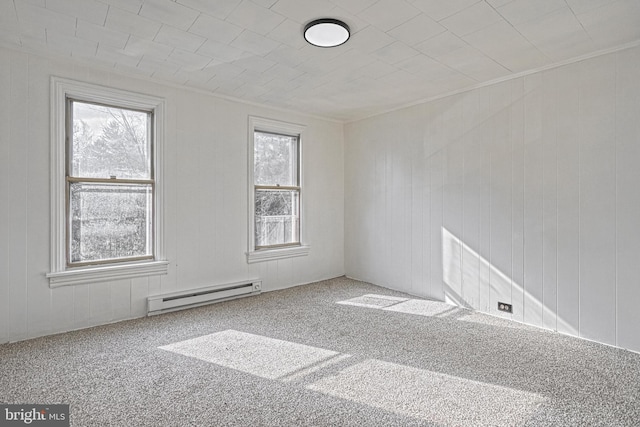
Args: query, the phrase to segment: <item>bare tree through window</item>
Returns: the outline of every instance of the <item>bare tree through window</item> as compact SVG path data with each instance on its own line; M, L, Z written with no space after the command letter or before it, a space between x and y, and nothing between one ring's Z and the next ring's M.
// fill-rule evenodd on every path
M68 144L67 187L69 213L68 236L69 264L88 264L110 260L126 260L152 257L152 212L154 187L152 161L151 126L152 114L148 112L69 100L69 111L73 120L68 124L70 136Z

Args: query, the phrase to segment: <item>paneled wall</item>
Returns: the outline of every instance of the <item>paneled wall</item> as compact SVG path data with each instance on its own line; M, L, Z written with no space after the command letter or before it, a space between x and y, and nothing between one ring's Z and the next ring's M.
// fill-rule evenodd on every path
M345 126L345 272L350 276L422 296L446 300L525 323L640 352L640 130L640 48L635 47L353 123ZM496 311L498 302L513 303L513 315Z
M234 102L198 93L68 63L0 49L0 343L80 328L145 315L148 295L260 277L265 291L307 283L344 274L343 235L344 201L343 128L341 124ZM49 96L51 75L161 96L167 100L165 155L165 245L169 263L169 275L50 289L44 274L49 271L50 208L49 187L50 172L49 147ZM305 224L311 251L309 256L254 264L246 264L247 235L247 136L248 114L306 125L303 157Z

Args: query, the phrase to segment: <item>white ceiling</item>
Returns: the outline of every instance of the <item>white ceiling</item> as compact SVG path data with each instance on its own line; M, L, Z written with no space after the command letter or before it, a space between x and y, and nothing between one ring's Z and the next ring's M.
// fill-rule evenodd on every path
M222 95L341 120L353 120L414 102L640 40L640 0L0 0L0 45L42 54L82 60L104 67L192 87ZM341 18L352 28L352 37L345 45L331 49L318 48L307 44L301 36L304 23L323 17Z

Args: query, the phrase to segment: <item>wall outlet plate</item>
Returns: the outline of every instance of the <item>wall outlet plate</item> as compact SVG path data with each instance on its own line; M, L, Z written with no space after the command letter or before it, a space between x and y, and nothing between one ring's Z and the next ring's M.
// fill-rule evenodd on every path
M498 310L501 311L509 313L513 313L513 308L512 304L502 303L504 302L498 302Z

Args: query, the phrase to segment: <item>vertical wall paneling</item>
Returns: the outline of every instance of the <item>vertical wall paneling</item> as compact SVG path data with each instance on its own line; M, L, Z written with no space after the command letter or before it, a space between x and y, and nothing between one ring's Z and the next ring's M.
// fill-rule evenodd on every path
M580 105L581 109L580 184L580 335L586 338L615 345L616 259L615 209L616 205L615 168L616 157L615 148L615 74L616 62L612 56L595 58L584 65L581 71L581 86Z
M559 119L557 123L557 211L557 331L575 336L579 334L579 291L580 235L579 186L580 120L580 100L579 81L576 77L579 73L579 68L576 64L559 69L557 73L557 112Z
M524 159L524 78L514 80L511 84L511 94L512 98L511 111L511 134L512 156L512 277L511 300L514 310L512 318L521 322L524 321L524 288L524 219L525 215L524 204L524 172L525 168Z
M429 297L444 300L445 295L443 284L443 248L442 244L443 208L443 155L442 151L438 151L429 158L430 184L430 234L431 238L430 269L431 276L430 285Z
M91 308L89 304L89 285L77 285L72 287L73 291L73 301L74 325L74 329L78 329L89 325L93 325L96 323L91 321Z
M478 181L479 182L480 212L479 220L480 228L479 257L480 257L479 274L479 306L482 311L489 312L491 305L491 267L490 263L491 257L491 193L492 159L493 124L491 111L487 108L483 108L479 129L480 133L479 137L480 149L480 165ZM480 99L487 103L489 87L480 91Z
M523 316L526 323L542 327L543 279L543 156L542 131L542 83L541 74L524 77L525 91L524 161L525 174L524 191L524 206L525 210L524 229L524 299Z
M50 206L49 197L49 176L35 171L49 171L49 131L47 127L29 125L27 135L27 156L28 160L27 183L27 190L29 195L27 199L27 297L29 302L27 306L28 332L29 336L38 336L51 332L52 325L51 318L52 301L51 292L44 274L49 269L49 219L41 214L48 211ZM33 73L34 77L30 79L27 98L29 102L28 108L30 117L48 118L49 114L49 107L48 103L31 102L32 99L46 99L50 89L48 76L41 71L48 69L48 61L32 56L28 56L28 75Z
M445 295L451 300L462 306L466 306L467 304L462 294L462 264L463 244L462 240L463 234L463 194L464 146L454 135L450 135L452 139L444 151L444 165L442 234L443 282ZM458 120L462 120L459 104L450 110L454 113Z
M416 221L420 214L415 204L422 185L426 185L423 206L423 273L429 277L428 296L469 306L496 315L497 300L512 302L515 310L511 318L532 325L640 351L639 316L638 312L640 264L640 190L640 144L640 81L636 72L640 67L640 48L634 47L620 52L592 58L431 102L345 125L350 154L344 167L356 169L350 175L356 177L361 170L378 175L394 172L398 169L380 170L379 159L366 161L365 151L405 156L412 164L411 180L401 183L412 187L411 229L401 229L397 247L410 243L412 250L412 270L416 264ZM368 281L385 286L404 274L401 263L384 264L384 257L347 252L347 272L354 265L368 273ZM357 230L349 230L348 247L357 247L368 240L366 229L349 216L379 207L381 198L373 190L353 202L346 198L346 221ZM403 140L387 140L381 134L405 138L404 146L412 146L421 133L425 160L422 171L413 151L402 149ZM346 181L346 194L352 190L353 179ZM381 215L395 215L388 205ZM397 184L383 186L386 191L399 188Z
M640 166L640 122L639 118L640 82L637 75L640 68L640 49L627 52L620 53L617 70L616 105L616 235L617 269L617 311L617 345L624 348L640 349L640 333L638 329L640 322L640 312L637 305L640 300L640 286L638 285L640 276Z
M425 277L425 259L424 240L425 230L424 226L425 206L425 171L422 147L422 140L417 140L411 146L411 152L410 156L411 166L411 185L409 189L411 198L411 225L410 229L411 255L411 278L410 293L422 296L426 295L425 285L428 283Z
M147 296L153 295L149 291L149 277L142 277L140 278L135 278L130 280L130 291L131 297L130 308L131 312L130 317L138 317L146 315L147 309Z
M8 113L10 118L9 132L10 136L9 151L10 162L8 166L9 176L9 221L10 225L8 235L11 248L8 254L8 291L9 339L14 340L28 335L27 322L28 305L27 286L27 258L28 254L27 201L28 190L26 177L29 171L28 160L28 132L29 126L28 97L24 95L28 93L28 55L12 53L10 74L11 82L11 91L9 101L11 108Z
M557 110L557 70L552 70L542 74L542 134L543 168L542 173L543 191L543 226L542 230L543 248L543 320L542 324L544 328L556 330L557 294L557 171L557 123L558 119Z
M110 291L112 312L111 313L111 320L117 320L126 319L131 317L132 309L132 282L131 278L126 280L120 280L111 282L111 287Z
M0 133L0 343L8 342L9 328L9 275L8 269L10 246L9 236L10 224L10 194L9 175L11 131L9 113L12 106L7 102L0 102L0 129L6 129ZM9 57L0 57L0 99L11 99L11 61Z
M493 134L491 146L490 205L490 296L490 312L506 317L510 317L510 315L497 310L499 302L511 303L511 285L512 251L511 247L512 223L512 179L510 126L510 111L511 99L510 84L504 83L492 87L490 99L491 119L493 130Z
M479 132L480 108L477 94L470 94L463 106L463 121L469 130L463 136L463 149L464 163L462 212L463 218L461 239L462 255L462 296L467 305L475 309L479 309L479 280L481 257L479 253L480 233L480 183L478 178L482 172L480 136Z

